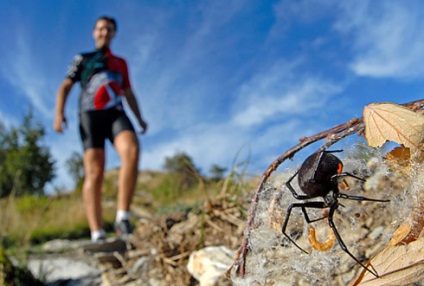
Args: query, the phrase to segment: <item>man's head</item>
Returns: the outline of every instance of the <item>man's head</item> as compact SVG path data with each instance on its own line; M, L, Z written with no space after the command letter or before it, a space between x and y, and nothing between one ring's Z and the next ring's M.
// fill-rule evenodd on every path
M106 48L110 46L110 44L114 37L116 32L117 27L115 19L111 17L105 16L103 16L98 18L95 24L93 32L93 37L96 43L96 48L100 49L101 48Z

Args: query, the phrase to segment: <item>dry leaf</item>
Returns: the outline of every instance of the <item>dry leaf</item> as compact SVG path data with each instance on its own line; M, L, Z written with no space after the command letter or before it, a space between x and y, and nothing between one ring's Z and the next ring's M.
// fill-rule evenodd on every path
M390 241L388 246L395 246L406 238L410 232L412 228L412 227L410 222L405 222L397 228L394 233L391 240Z
M387 141L392 141L410 148L413 154L418 150L420 150L424 141L424 116L399 105L391 103L379 103L377 104L371 104L365 107L363 111L365 127L365 136L370 146L375 147L380 147Z
M348 191L350 189L349 185L345 179L343 179L338 185L339 190Z
M424 279L424 238L420 239L405 245L393 246L389 246L376 255L368 264L373 266L380 276L379 279L364 269L356 280L350 285L353 286L359 285L366 286L391 285L407 285Z
M281 233L284 214L282 211L278 210L273 210L273 211L269 216L269 226L276 231L280 233Z
M401 243L409 243L419 238L423 237L424 233L424 190L421 186L413 193L409 193L406 195L414 197L414 203L409 207L409 215L403 219L406 222L410 222L410 228L409 232L401 241ZM412 182L424 182L424 164L416 164L417 155L416 157L411 159L411 161L413 168L413 177L409 178ZM422 151L418 153L423 153Z
M268 208L269 218L269 226L276 231L281 233L284 215L283 211L279 208L279 204L281 199L281 194L279 191L275 191L272 199L270 203Z
M315 229L313 226L309 225L309 229L308 238L310 244L315 250L322 251L327 251L329 250L334 246L336 238L334 233L330 226L328 226L328 236L325 242L319 242L316 237Z
M392 170L400 172L407 176L410 175L411 163L410 158L411 160L411 154L410 149L402 145L401 147L397 147L393 149L393 150L386 154L385 161L386 163Z

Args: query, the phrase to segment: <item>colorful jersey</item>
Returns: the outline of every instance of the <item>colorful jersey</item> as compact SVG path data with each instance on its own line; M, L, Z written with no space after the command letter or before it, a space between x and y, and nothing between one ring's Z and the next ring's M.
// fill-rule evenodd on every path
M123 90L130 88L130 83L128 73L127 65L125 60L112 54L110 49L102 50L99 49L93 52L80 54L76 56L68 70L67 75L73 82L79 81L81 85L80 102L80 112L95 110L103 110L113 108L123 110L122 104Z

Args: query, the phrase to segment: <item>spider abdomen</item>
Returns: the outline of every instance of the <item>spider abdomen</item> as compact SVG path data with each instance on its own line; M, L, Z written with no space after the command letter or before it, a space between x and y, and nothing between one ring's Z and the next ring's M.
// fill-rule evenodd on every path
M298 181L300 189L307 195L313 197L324 196L330 192L334 187L332 180L333 176L341 173L343 165L340 159L331 153L325 152L317 152L308 157L301 166L298 173Z

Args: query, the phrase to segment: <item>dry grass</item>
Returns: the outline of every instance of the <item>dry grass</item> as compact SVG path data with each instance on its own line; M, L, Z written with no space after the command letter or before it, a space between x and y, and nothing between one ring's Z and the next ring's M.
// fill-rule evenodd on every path
M61 196L43 197L25 196L17 198L12 196L8 198L0 200L0 223L2 226L0 236L6 246L11 245L18 246L41 242L55 238L75 238L88 236L88 226L86 220L81 197L79 194L70 194ZM110 223L113 219L114 211L108 209L104 209L105 221Z
M0 242L7 247L41 243L51 239L62 238L88 238L89 231L86 219L81 194L78 190L70 194L45 197L28 196L18 197L11 196L0 200ZM234 194L250 188L246 185L244 178L240 178L234 171L225 180L217 181L211 181L198 176L198 183L189 188L183 188L178 185L178 178L166 173L154 171L142 171L137 182L137 188L133 206L149 213L166 212L178 209L190 208L203 202L214 198L222 193ZM103 215L106 229L111 231L115 214L117 184L118 180L118 170L111 170L106 173L103 189ZM251 180L246 180L247 184L257 184Z

